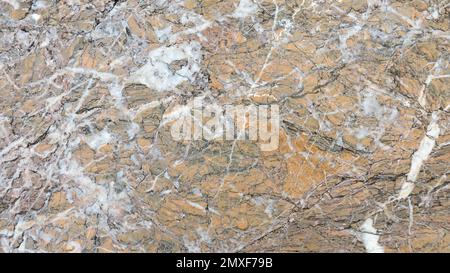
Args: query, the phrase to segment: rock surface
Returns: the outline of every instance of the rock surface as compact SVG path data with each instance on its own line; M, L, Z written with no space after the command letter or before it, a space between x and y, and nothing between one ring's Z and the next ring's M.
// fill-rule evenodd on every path
M450 252L450 1L436 0L157 0L153 1L93 0L56 1L52 0L2 0L0 6L0 252L367 252ZM216 105L280 105L279 147L273 151L261 151L256 141L175 141L171 135L169 116L198 97Z

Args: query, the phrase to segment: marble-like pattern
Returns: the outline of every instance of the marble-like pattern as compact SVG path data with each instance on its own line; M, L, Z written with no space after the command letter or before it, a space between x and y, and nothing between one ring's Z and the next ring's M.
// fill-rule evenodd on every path
M450 0L129 0L1 0L0 10L0 252L450 252L450 50ZM278 105L280 110L279 147L272 151L262 151L254 140L192 141L175 141L169 131L181 106L189 105L197 97L212 105Z

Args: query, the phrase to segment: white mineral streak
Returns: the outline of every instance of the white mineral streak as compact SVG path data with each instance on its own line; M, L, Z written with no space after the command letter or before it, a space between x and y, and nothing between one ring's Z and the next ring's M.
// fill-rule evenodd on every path
M41 19L41 15L35 13L31 15L32 19L36 21L37 22Z
M161 29L157 29L156 28L155 33L157 37L160 42L164 42L166 41L170 38L171 34L172 28L173 27L169 26Z
M370 217L361 225L360 230L361 232L360 236L365 248L368 253L384 253L384 247L379 244L378 241L380 236L378 234L377 236L377 231L373 226L373 221Z
M47 5L46 1L35 1L32 6L35 9L44 9L48 7L48 3Z
M112 137L110 133L105 129L103 129L103 130L96 134L94 134L85 138L85 140L88 145L91 149L96 150L103 145L109 143L112 139Z
M258 10L258 6L251 0L240 0L238 7L235 9L232 15L233 17L240 18L245 18L254 15Z
M439 116L438 112L433 112L431 121L428 127L425 135L420 143L418 150L413 154L411 164L410 171L408 172L406 180L403 184L399 193L398 198L401 199L407 198L411 193L415 187L414 184L417 179L419 173L423 164L428 158L434 147L436 143L436 139L440 133L440 128L438 124Z
M204 207L199 204L188 200L187 203L191 206L197 209L204 211L205 209Z
M130 82L143 84L150 88L160 92L172 90L184 81L194 81L194 74L200 71L200 63L202 58L200 44L195 41L190 41L192 42L168 46L164 46L156 49L150 52L148 62L129 77ZM186 61L187 63L177 70L171 69L169 65L175 61Z
M368 93L368 94L365 98L362 103L362 107L365 115L370 116L374 116L378 118L379 119L381 118L384 112L383 108L379 103L374 93Z

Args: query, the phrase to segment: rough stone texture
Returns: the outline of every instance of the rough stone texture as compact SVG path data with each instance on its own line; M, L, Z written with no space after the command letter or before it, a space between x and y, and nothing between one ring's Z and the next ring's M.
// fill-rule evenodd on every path
M359 252L370 251L401 252L450 252L450 115L450 0L168 0L140 1L75 0L61 1L1 0L0 10L0 252L251 252ZM163 118L196 97L218 104L279 104L281 113L280 144L276 151L262 152L254 141L176 142L170 135L170 123Z

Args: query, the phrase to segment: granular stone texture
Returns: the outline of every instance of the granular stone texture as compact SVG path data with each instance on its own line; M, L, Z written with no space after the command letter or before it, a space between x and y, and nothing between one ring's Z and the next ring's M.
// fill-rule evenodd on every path
M450 0L121 0L1 0L0 9L0 252L450 252ZM278 148L268 151L262 150L258 139L211 140L175 140L171 130L173 125L198 97L209 105L279 106Z

